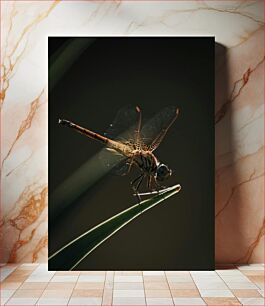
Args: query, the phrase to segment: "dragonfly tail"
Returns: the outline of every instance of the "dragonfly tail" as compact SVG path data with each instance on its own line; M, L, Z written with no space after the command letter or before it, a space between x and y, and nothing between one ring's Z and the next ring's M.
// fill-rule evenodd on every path
M59 118L58 123L64 126L69 127L86 136L90 138L98 141L105 144L108 144L109 139L105 137L100 135L100 134L93 132L74 123L65 119L60 119Z

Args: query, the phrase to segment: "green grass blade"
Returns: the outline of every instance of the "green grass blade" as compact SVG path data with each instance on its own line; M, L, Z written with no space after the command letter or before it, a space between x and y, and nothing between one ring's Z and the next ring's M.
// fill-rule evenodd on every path
M123 227L136 218L140 216L145 212L170 197L179 192L181 188L180 185L175 185L165 190L164 192L143 201L139 204L136 204L101 223L78 237L60 249L49 257L49 269L66 270L70 270L75 269L84 258L85 258L100 245Z

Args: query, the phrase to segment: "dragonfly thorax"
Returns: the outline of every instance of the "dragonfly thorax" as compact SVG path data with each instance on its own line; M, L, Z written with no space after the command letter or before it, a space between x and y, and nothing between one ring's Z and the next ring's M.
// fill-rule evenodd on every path
M153 153L150 151L138 150L134 150L133 157L134 155L134 161L142 170L144 172L155 177L158 181L163 181L167 179L171 176L172 172L172 170L166 165L162 163L160 163Z
M157 159L151 151L138 150L134 150L133 153L133 159L135 164L144 172L148 174L152 174L155 175L157 168L157 167L159 163Z

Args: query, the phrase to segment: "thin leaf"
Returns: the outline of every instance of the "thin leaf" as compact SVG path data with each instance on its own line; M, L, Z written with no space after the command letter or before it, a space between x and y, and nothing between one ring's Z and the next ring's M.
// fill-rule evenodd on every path
M78 237L57 251L49 257L49 269L66 270L73 270L93 251L100 245L109 238L130 222L141 215L148 210L170 197L179 192L181 188L179 184L166 189L163 192L129 208L117 214L96 226Z

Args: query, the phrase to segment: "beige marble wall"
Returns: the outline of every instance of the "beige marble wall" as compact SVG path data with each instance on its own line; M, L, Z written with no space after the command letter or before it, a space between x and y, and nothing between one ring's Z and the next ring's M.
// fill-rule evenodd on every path
M263 158L263 122L264 118L263 101L264 55L263 34L264 28L263 1L162 1L145 2L121 1L94 2L90 1L1 1L1 10L1 164L2 168L1 187L1 262L45 262L47 258L47 36L52 35L76 36L109 35L163 35L196 36L215 35L217 44L216 75L216 262L263 262L264 247L263 242L264 235L263 188L264 171Z

